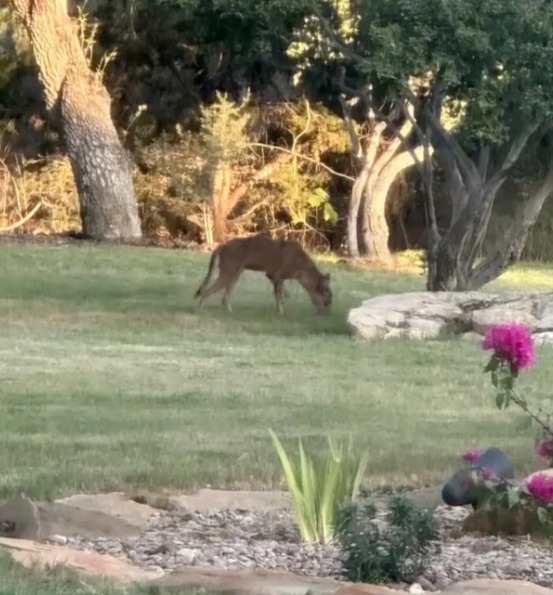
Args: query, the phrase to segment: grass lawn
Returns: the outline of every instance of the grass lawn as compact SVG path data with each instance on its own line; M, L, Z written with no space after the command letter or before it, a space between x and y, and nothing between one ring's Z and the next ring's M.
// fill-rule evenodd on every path
M154 589L137 587L121 588L107 582L89 579L61 567L47 571L38 568L28 569L12 562L8 557L0 556L0 595L154 595ZM183 591L180 595L213 595L204 590L193 590L191 591Z
M348 337L345 322L347 310L369 296L424 288L420 274L355 271L324 262L321 267L332 272L335 300L332 317L318 317L300 287L290 283L291 297L281 318L274 310L270 286L262 274L244 274L233 296L234 313L222 311L217 296L198 312L191 296L205 273L207 254L146 248L77 246L52 247L6 244L0 246L0 497L22 491L34 498L117 489L162 491L211 486L272 487L281 482L280 468L267 431L271 427L286 441L302 436L309 447L323 446L326 434L345 437L352 432L359 447L368 446L371 454L366 485L419 484L440 480L456 466L459 453L468 448L496 444L511 453L520 469L534 465L531 430L521 430L517 411L498 412L493 405L493 391L482 371L487 356L475 345L462 341L393 341L357 344ZM553 349L539 348L540 366L520 380L531 402L551 399ZM495 289L553 288L553 271L538 267L522 267L495 283Z

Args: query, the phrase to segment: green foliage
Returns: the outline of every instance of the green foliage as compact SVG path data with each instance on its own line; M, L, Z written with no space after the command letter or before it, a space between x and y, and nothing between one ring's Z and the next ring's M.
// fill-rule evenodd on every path
M308 456L299 439L299 465L287 454L276 434L270 429L270 434L282 465L291 497L296 519L301 536L305 541L328 542L334 537L337 517L342 506L348 505L357 498L360 485L368 463L368 453L366 452L358 456L353 455L351 438L346 449L341 444L337 446L328 438L329 449L324 459L315 459Z
M30 59L30 53L27 38L23 28L18 22L10 8L1 7L0 10L0 94L12 81L22 64L28 63Z
M536 536L542 536L553 538L553 503L544 502L529 492L527 486L523 483L522 485L506 479L498 480L493 477L488 477L486 473L473 470L471 474L475 487L475 496L478 502L478 509L485 511L492 515L495 520L496 530L501 531L530 534Z
M249 96L245 97L239 104L230 100L227 94L217 93L217 98L214 103L201 109L203 138L206 145L207 153L216 164L222 161L230 163L239 161L244 155L249 146L246 131L246 127L251 116L247 108Z
M346 576L351 581L376 583L388 581L411 581L422 573L431 542L438 537L437 525L431 511L420 508L403 495L399 494L391 497L387 504L387 512L386 527L377 518L377 508L371 503L354 503L341 510L337 530L337 537L345 553L343 563Z

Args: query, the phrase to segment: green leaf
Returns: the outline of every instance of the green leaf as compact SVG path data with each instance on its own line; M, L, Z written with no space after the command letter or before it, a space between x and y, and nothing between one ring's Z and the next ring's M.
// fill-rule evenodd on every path
M501 392L498 392L495 400L497 408L501 410L501 409L505 408L505 394Z
M537 515L540 522L545 525L551 522L552 518L548 512L545 508L541 506L537 508Z
M520 500L520 495L517 489L515 488L511 488L507 490L507 505L509 509L510 509L519 504Z
M323 188L319 188L315 189L313 194L308 200L308 204L312 207L316 208L321 206L328 202L329 196L327 192Z
M485 373L490 372L494 372L498 369L499 365L499 361L497 357L495 355L490 358L490 359L487 365L485 366L484 371Z
M330 203L331 202L326 202L324 205L323 212L324 220L327 222L336 223L338 219L338 214Z

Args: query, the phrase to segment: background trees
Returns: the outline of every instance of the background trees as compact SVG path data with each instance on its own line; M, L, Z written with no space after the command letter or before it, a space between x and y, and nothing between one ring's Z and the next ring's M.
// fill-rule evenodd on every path
M159 237L218 242L229 234L261 230L290 234L314 247L344 248L350 255L389 260L392 250L413 246L427 249L428 289L465 289L483 285L520 257L530 234L533 243L525 255L544 255L548 234L548 216L539 217L553 184L549 150L551 121L553 2L545 0L528 3L494 0L327 0L316 4L307 0L213 0L97 1L88 22L100 26L91 61L94 68L109 53L104 80L113 98L115 125L135 159L134 180L144 232ZM0 61L0 98L4 105L11 151L29 158L31 139L37 155L55 155L58 146L50 125L32 126L42 114L40 104L25 85L28 62L20 47L18 68ZM25 225L40 225L56 216L57 202L48 197L49 210ZM131 204L129 191L105 196L104 205ZM8 24L1 39L14 40L18 31ZM52 79L47 107L52 107L57 83ZM44 174L52 161L50 156L33 175ZM108 122L105 95L99 111ZM15 48L2 41L8 55L14 56ZM90 30L83 24L81 42ZM97 85L89 96L100 97ZM87 138L81 130L74 138Z

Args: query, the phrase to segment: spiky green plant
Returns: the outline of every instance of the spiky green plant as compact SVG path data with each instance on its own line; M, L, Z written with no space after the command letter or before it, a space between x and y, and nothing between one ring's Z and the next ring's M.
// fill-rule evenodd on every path
M327 543L333 539L337 517L341 508L356 500L359 493L359 488L368 463L368 451L354 455L351 437L345 449L343 444L336 444L328 437L329 448L325 457L314 459L306 454L301 439L299 439L299 461L297 465L286 452L275 433L269 430L282 466L290 494L297 524L302 538L307 541Z

